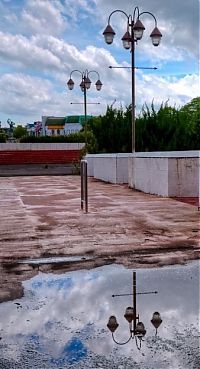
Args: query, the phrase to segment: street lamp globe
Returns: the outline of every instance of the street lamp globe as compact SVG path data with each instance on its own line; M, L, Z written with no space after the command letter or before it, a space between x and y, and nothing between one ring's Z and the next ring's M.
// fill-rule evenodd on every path
M108 44L112 44L115 34L115 32L112 27L108 24L103 33L105 40L106 43Z
M130 323L133 321L134 317L134 311L133 307L127 307L124 315L125 319Z
M80 84L81 91L84 92L85 84L83 80Z
M137 20L133 27L134 36L136 40L140 40L142 38L144 30L145 30L145 28L142 22L138 19Z
M74 81L70 78L68 82L67 81L67 85L70 91L71 90L74 88Z
M89 89L91 85L91 79L90 81L89 77L85 77L84 81L86 89Z
M162 35L158 28L156 27L155 27L150 36L152 40L152 43L154 46L158 46L160 43Z
M100 91L102 87L102 82L98 79L96 83L95 83L97 91Z
M131 36L128 30L124 35L121 40L122 40L123 44L123 47L126 49L130 49L131 45Z
M119 324L118 325L117 320L115 316L110 316L107 326L109 330L113 333L114 333L114 331L118 328Z
M153 316L151 320L151 322L156 329L159 327L162 322L162 320L159 312L154 312Z
M144 325L142 322L138 322L136 326L135 335L139 338L143 338L145 336L146 332Z

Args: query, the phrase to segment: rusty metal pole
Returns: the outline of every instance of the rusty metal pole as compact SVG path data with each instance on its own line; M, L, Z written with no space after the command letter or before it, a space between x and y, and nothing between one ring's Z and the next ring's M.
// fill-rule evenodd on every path
M85 212L88 213L88 183L87 168L87 160L86 162L85 160L84 165L85 163L84 170L85 168L84 173L85 171L84 175L85 185L84 184L85 190Z
M81 208L83 211L84 209L87 214L88 212L88 184L87 167L87 161L85 160L81 160Z
M81 161L81 169L80 167L81 171L80 169L81 174L80 172L81 176L81 208L83 211L84 203L84 190L83 175L84 175L83 172L83 161Z
M133 272L133 301L134 317L134 333L135 335L136 327L137 311L136 302L136 272Z

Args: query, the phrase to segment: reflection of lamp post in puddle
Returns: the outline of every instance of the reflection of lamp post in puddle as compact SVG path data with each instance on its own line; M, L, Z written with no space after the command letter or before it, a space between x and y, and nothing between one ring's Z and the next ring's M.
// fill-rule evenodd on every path
M111 331L113 340L116 344L123 345L127 343L132 339L135 337L135 340L137 348L140 349L141 347L141 342L146 333L145 327L143 323L139 319L139 314L137 314L136 299L136 295L149 294L156 294L157 292L158 291L150 292L145 292L137 293L136 290L136 272L133 272L133 293L127 294L122 294L112 295L112 297L125 296L133 296L133 306L131 307L127 307L124 316L127 321L128 321L129 325L129 331L130 335L127 341L123 342L117 342L114 336L114 333L116 329L117 329L119 325L115 316L110 316L107 326L110 331ZM160 325L162 322L161 316L160 316L159 312L154 312L151 322L154 326L156 330L156 336L157 334L157 330ZM139 346L138 343L137 338L139 341Z

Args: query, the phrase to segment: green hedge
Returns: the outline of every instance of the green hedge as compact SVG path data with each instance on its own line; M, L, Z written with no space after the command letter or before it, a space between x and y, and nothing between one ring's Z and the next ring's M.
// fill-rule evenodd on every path
M85 133L83 132L79 132L77 133L72 134L65 136L38 136L40 137L32 136L23 136L20 140L21 143L81 143L85 142Z

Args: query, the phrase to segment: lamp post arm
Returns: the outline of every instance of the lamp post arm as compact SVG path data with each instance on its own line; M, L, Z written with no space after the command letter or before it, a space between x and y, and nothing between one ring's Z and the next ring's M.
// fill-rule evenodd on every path
M139 7L137 6L134 8L133 19L135 23L136 13L137 10L137 18L139 18Z
M71 71L70 76L70 80L72 75L74 72L77 72L81 74L81 75L83 79L83 74L84 76L83 72L80 71L80 70L74 69L76 70Z
M90 73L96 73L98 77L99 80L100 78L100 77L99 73L95 70L92 70L88 72L88 77Z
M151 12L145 11L143 12L142 12L138 14L138 19L141 15L146 14L148 14L152 16L154 19L155 23L155 27L157 27L157 22L156 18Z
M108 25L110 25L110 20L112 15L117 12L123 13L127 18L128 22L129 21L129 17L126 12L125 12L122 10L117 9L112 12L111 13L108 18Z
M131 339L132 337L132 333L130 333L130 336L128 340L124 342L117 342L114 337L114 335L112 332L112 337L114 342L119 345L124 345L128 343Z
M137 338L135 335L135 340L137 349L140 350L141 348L141 340L139 340L139 346L138 343Z

